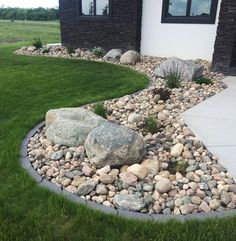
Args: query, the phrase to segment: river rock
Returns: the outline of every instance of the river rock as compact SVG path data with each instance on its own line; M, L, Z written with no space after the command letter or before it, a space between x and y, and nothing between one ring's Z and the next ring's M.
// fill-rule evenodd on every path
M171 150L171 155L174 157L179 157L180 156L182 152L184 147L183 144L179 143L175 145Z
M107 165L114 166L131 165L135 163L139 163L145 154L146 152L146 146L144 141L142 137L137 133L132 130L125 127L108 122L106 122L95 129L89 134L85 142L85 147L87 155L91 163L95 166L101 168Z
M132 211L139 211L145 208L146 204L143 198L140 198L133 194L127 194L121 195L123 194L118 194L114 196L113 202L116 207Z
M145 167L139 164L133 164L132 166L128 167L127 171L133 173L139 180L143 180L148 174L148 169Z
M172 184L170 180L166 178L160 178L162 179L158 180L155 186L155 189L160 193L165 193L169 192L172 188Z
M82 108L65 108L59 109L49 110L46 115L46 137L50 140L56 144L65 145L70 147L83 145L89 133L102 124L106 122L106 120L90 111Z
M93 191L97 184L97 182L91 179L89 180L84 182L78 187L77 191L77 195L82 196L84 196L88 194L92 191Z

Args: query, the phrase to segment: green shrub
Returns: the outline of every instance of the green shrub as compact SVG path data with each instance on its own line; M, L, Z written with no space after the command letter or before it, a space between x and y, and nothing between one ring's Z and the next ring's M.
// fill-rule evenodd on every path
M168 168L170 173L174 175L178 172L182 174L183 175L187 174L186 173L186 170L188 167L189 166L187 161L182 161L178 162L172 163L169 164L169 168Z
M70 53L70 55L74 53L75 53L75 49L71 46L67 46L66 48L69 55Z
M158 122L157 124L157 120L154 116L150 116L146 119L145 124L146 129L145 127L145 129L149 132L153 134L157 132L158 128L157 127Z
M40 38L35 38L32 44L34 46L38 49L42 48L43 44Z
M171 89L175 88L179 88L181 84L181 75L178 70L175 72L170 72L166 74L165 74L164 78L166 86L167 87Z
M193 81L197 82L196 83L201 85L204 84L208 85L213 84L212 80L210 78L204 77L200 77L202 78L199 78Z
M105 54L105 50L103 48L99 47L95 47L92 49L92 53L96 55L98 57L103 57Z
M48 48L46 48L42 50L42 53L45 54L50 52L50 49Z
M167 89L161 88L157 89L154 89L153 91L153 95L158 95L160 96L160 100L167 101L169 98L170 100L171 91Z
M107 109L104 105L103 103L97 103L96 105L95 103L94 109L94 113L104 118L106 118L107 114Z

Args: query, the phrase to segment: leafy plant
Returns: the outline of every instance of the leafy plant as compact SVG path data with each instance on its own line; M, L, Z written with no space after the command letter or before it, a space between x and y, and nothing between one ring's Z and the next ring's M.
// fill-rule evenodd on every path
M212 80L210 78L204 77L200 77L202 78L199 78L193 81L197 82L196 83L201 85L204 84L208 85L213 84Z
M94 109L94 113L104 118L106 118L107 114L107 109L104 105L103 103L97 103L96 105L95 103Z
M167 101L169 98L170 100L171 91L167 89L161 88L157 89L154 89L153 91L153 95L158 95L160 96L160 100Z
M95 47L92 49L92 53L96 55L98 57L103 57L105 54L105 50L103 48L99 47Z
M42 48L43 44L40 38L34 38L34 40L32 44L32 45L36 47L36 49L38 49Z
M178 70L176 71L170 71L169 73L165 74L164 78L166 86L167 87L171 89L175 88L179 88L181 84L181 75Z
M48 48L46 48L42 50L42 53L45 54L50 52L50 49Z
M67 46L66 48L69 55L70 53L70 55L74 53L75 53L75 49L71 46Z
M186 161L182 161L178 162L172 163L169 164L169 168L168 168L170 172L170 173L175 175L178 172L182 174L182 175L186 174L186 170L188 167L188 162Z
M149 132L153 134L157 132L158 128L157 127L158 122L157 124L157 120L154 116L150 116L146 119L145 124L146 124L145 127L146 127L145 129Z

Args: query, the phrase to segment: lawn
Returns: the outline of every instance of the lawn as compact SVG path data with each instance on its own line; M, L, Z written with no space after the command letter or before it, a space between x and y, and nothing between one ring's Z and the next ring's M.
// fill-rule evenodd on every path
M0 41L12 39L16 39L17 43L0 45L0 174L0 241L7 241L78 241L152 241L165 241L169 240L182 241L230 241L236 240L236 217L220 220L212 220L201 222L196 221L183 223L172 221L164 224L158 223L131 221L97 212L70 202L61 197L51 193L47 190L37 187L34 182L20 166L19 161L19 147L24 137L31 128L44 117L45 113L48 109L69 106L79 106L86 103L113 98L137 91L147 85L147 78L128 69L108 64L38 57L14 56L13 50L31 40L35 37L39 37L46 42L59 42L58 25L54 24L28 23L25 29L23 23L14 23L0 22Z

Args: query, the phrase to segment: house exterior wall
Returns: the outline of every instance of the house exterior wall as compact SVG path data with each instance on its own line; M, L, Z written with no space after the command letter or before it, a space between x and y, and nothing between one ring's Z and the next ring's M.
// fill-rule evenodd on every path
M185 59L195 59L199 58L209 60L211 61L214 50L214 46L218 21L221 0L218 5L216 20L216 24L173 24L161 23L162 11L162 4L163 0L143 0L143 13L142 20L141 43L141 53L144 55L165 57L169 57L176 56Z
M123 51L131 49L139 51L140 47L142 7L142 0L112 0L111 18L106 20L90 19L86 20L81 18L79 15L79 0L59 0L62 44L66 46L85 48L101 47L107 50L114 48L121 48Z
M215 50L213 60L213 68L216 70L227 73L231 74L235 74L236 72L235 68L236 62L236 1L234 0L223 0L222 3L220 14L220 18L218 27L216 40L215 45Z

